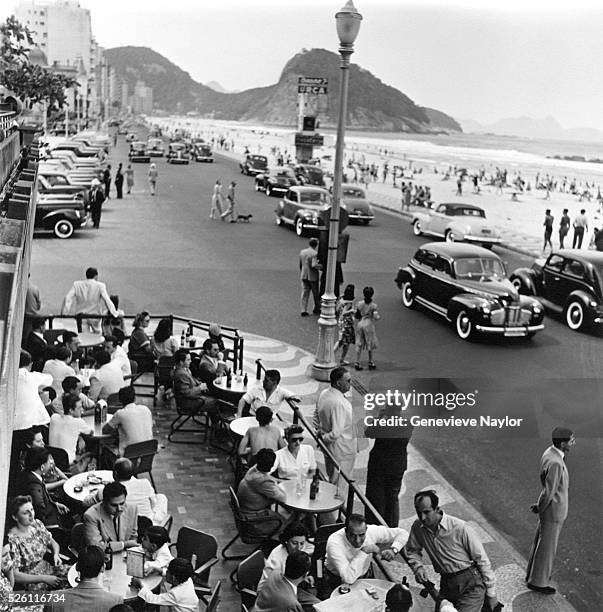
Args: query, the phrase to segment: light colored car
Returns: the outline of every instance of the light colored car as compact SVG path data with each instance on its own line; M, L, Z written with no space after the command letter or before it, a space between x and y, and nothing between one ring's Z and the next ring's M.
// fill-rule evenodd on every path
M485 211L477 206L461 203L443 203L434 205L432 209L415 212L411 222L414 234L418 236L425 234L444 238L447 242L464 241L490 248L493 244L497 244L501 242L500 234L486 218Z
M362 187L351 184L342 184L341 199L348 211L348 216L350 223L357 222L367 225L374 219L374 213L366 194L366 190Z
M155 157L163 157L165 153L165 149L163 141L161 138L156 138L152 137L147 139L147 151L150 156Z

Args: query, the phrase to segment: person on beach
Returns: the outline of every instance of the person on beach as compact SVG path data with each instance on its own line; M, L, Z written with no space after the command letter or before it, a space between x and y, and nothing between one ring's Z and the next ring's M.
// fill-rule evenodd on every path
M214 212L217 212L219 218L222 214L222 199L223 201L222 186L221 179L218 179L214 186L213 193L211 201L210 219L214 219Z
M156 192L156 185L158 176L158 172L155 163L151 163L149 168L148 175L148 179L151 195L155 196Z
M588 231L588 220L585 213L586 213L585 209L581 209L580 213L575 219L573 224L574 230L574 234L572 248L581 249L584 237L585 232Z
M341 350L340 361L340 366L345 366L350 364L345 359L350 345L355 345L356 339L354 321L354 307L355 287L352 283L346 286L342 297L340 297L337 303L337 311L340 331L338 345Z
M360 364L360 358L363 350L366 349L368 353L368 369L373 370L377 368L373 360L373 353L378 347L378 340L375 327L375 321L380 319L376 303L373 301L374 291L372 287L368 286L363 289L364 300L358 302L354 316L358 320L356 338L356 361L354 366L356 370L362 370L363 368Z
M463 178L461 174L460 173L457 179L457 188L456 195L458 196L462 196L462 182Z
M226 198L228 201L228 209L221 214L221 218L224 222L230 215L230 223L236 223L237 221L235 211L236 198L235 193L236 181L231 181L228 188Z
M563 213L560 221L559 232L559 244L560 244L559 248L562 249L564 248L564 240L569 232L570 222L570 218L568 214L568 209L563 209Z
M131 190L134 186L134 172L132 167L129 163L125 171L126 179L127 190L127 194L131 194Z
M551 239L553 228L554 217L551 214L551 210L547 209L545 212L545 217L543 225L545 229L544 236L543 255L546 249L547 243L552 251L553 247Z

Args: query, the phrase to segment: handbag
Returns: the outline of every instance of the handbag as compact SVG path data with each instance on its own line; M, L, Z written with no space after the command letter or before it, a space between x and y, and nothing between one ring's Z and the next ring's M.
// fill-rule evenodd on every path
M362 316L359 309L357 308L354 314L354 318L357 320L361 320Z

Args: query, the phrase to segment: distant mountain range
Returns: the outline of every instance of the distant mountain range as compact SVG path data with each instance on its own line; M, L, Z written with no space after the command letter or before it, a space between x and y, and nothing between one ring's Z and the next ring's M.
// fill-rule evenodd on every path
M108 63L115 69L117 76L125 80L131 92L137 80L141 80L153 89L155 107L172 112L195 112L217 119L234 120L293 126L297 125L297 76L319 76L328 78L329 93L325 111L319 116L321 127L334 127L337 121L340 72L340 56L324 49L304 50L286 62L277 84L233 93L218 91L219 84L212 82L213 88L194 81L191 76L163 56L148 48L128 46L108 49L106 55ZM414 133L462 132L458 122L443 112L418 106L403 93L389 86L356 64L350 66L350 81L348 101L348 127L355 129L379 130Z
M494 123L485 125L473 120L458 120L462 127L464 132L480 134L493 134L505 136L515 136L531 138L578 141L590 141L603 142L603 131L593 128L563 128L555 118L549 116L542 119L537 119L524 117L502 119Z

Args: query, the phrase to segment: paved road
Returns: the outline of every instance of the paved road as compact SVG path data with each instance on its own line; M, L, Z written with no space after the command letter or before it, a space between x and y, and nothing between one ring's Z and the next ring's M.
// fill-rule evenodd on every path
M412 235L407 221L379 211L372 227L352 227L346 281L356 285L358 295L365 284L373 284L380 309L378 371L358 377L369 391L422 387L424 379L441 378L441 390L479 390L483 407L502 406L500 412L519 413L528 421L518 434L507 435L483 430L415 430L414 443L443 474L526 556L535 524L527 510L538 492L538 462L552 425L565 418L575 426L579 440L568 462L572 477L570 517L562 536L555 577L576 608L594 610L601 601L602 552L597 519L600 514L602 450L599 408L591 398L600 397L599 380L601 338L569 332L559 321L547 319L547 328L530 341L462 343L447 324L425 312L403 310L393 278L400 264L405 264L423 240ZM67 242L43 236L36 240L32 260L32 280L39 285L48 308L56 310L73 279L82 277L86 267L96 265L112 293L118 293L125 311L175 312L207 320L217 320L314 351L316 340L316 317L299 318L297 254L307 243L289 230L275 227L273 211L278 200L253 191L253 179L241 176L233 162L217 155L216 163L169 166L159 159L158 196L150 197L146 183L146 165L135 165L136 184L132 198L106 202L100 230L86 229ZM240 208L254 215L250 224L232 224L209 220L211 188L216 179L237 180ZM521 255L500 251L510 268L530 263ZM114 168L118 161L126 162L123 144L111 159Z

